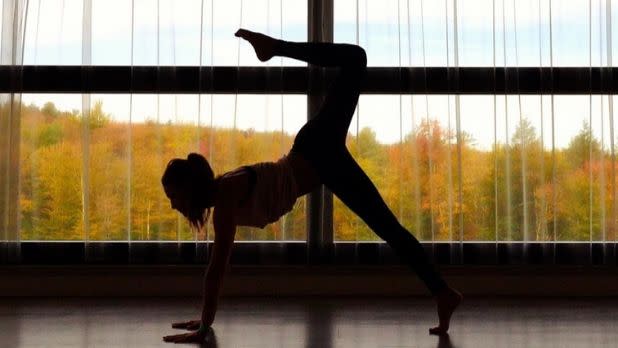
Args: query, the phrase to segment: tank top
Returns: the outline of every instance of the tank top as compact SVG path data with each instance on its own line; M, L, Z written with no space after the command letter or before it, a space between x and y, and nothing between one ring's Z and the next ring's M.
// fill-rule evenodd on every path
M236 221L238 225L263 228L267 225L276 221L282 216L292 209L297 198L297 187L292 168L289 162L289 154L274 162L262 162L251 165L238 168L237 170L247 170L250 174L250 183L247 196L242 200L237 210L236 217Z

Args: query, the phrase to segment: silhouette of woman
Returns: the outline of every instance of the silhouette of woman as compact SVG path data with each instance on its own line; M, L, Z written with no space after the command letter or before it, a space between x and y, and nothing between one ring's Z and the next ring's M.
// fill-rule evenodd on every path
M241 29L234 35L248 41L253 47L260 61L266 61L275 56L289 57L320 66L338 67L339 71L319 112L299 130L290 152L276 162L259 163L241 167L215 178L211 167L203 156L191 152L186 159L174 159L169 162L161 181L173 208L178 210L199 230L210 216L210 209L214 208L213 220L215 235L213 251L204 282L204 301L201 319L172 324L172 328L182 328L196 331L185 334L163 337L167 342L194 342L202 340L207 329L214 321L220 286L229 258L237 225L262 227L277 220L292 208L295 201L321 184L325 185L379 236L388 243L425 283L436 301L440 325L429 330L431 334L446 334L452 313L462 300L461 294L448 286L428 260L422 247L416 238L400 224L383 200L375 186L349 153L344 143L358 99L361 83L366 71L366 53L357 45L324 43L300 43L278 40L262 34Z

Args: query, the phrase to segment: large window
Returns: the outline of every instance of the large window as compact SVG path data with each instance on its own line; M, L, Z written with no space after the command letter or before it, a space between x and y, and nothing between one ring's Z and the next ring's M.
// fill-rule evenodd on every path
M606 262L606 246L615 243L618 217L614 109L617 93L613 57L616 52L616 8L610 1L498 0L258 0L118 0L46 1L5 0L0 10L2 37L0 54L0 230L3 240L46 248L49 241L89 245L130 245L163 245L194 245L196 255L213 240L212 224L198 236L170 206L158 181L168 160L198 151L210 160L217 175L251 162L274 161L288 151L298 129L317 112L330 75L291 59L274 59L265 64L257 60L250 46L233 36L240 26L292 41L330 41L360 44L368 54L368 72L346 144L404 226L436 253L446 249L447 262L464 262L465 246L496 246L489 258L527 246L554 247L550 257L556 262L556 245L581 245L588 252L586 262ZM334 251L336 260L383 253L382 241L330 192L319 190L298 201L293 211L266 229L239 228L237 236L249 258L260 262L275 248L285 261L305 262L304 256Z
M275 160L287 153L297 131L306 120L307 108L304 96L281 95L211 94L154 95L150 94L22 94L19 160L19 240L48 241L173 241L212 240L212 224L200 235L195 235L184 218L171 208L159 182L167 161L175 157L185 157L190 152L199 152L210 161L216 175L248 163ZM134 66L252 66L260 64L249 45L242 44L233 34L241 25L289 40L301 41L306 39L307 7L305 1L167 1L163 0L111 1L32 1L24 3L23 65ZM263 230L245 227L238 228L237 241L281 241L306 240L305 221L305 199L300 199L292 211L276 223ZM273 59L266 65L274 67L305 64L291 59Z
M348 147L376 185L388 204L403 224L422 241L451 241L461 238L466 241L613 241L613 184L615 157L611 142L613 132L608 105L615 96L580 96L517 95L500 96L464 95L459 98L460 131L457 130L455 96L450 95L363 95L352 123L352 133L348 140ZM377 239L372 231L339 201L335 200L334 222L335 238L341 241L366 241Z
M420 0L334 0L334 41L358 43L367 50L369 66L430 66L491 67L495 66L528 67L546 66L563 67L607 66L609 57L618 53L615 23L618 16L618 9L608 0L591 1L587 0L571 0L567 2L552 0L452 0L442 1Z
M170 158L183 157L193 151L203 154L210 162L217 175L251 162L271 161L282 156L289 150L295 134L307 118L305 96L261 95L89 95L91 103L85 116L81 111L82 95L40 95L28 94L22 96L23 107L21 116L20 183L21 240L151 241L174 240L212 240L213 234L195 236L185 219L171 208L160 184L162 172ZM276 223L263 230L240 227L237 236L237 240L305 240L304 199L300 199L293 210Z
M338 0L334 8L334 41L361 44L367 50L369 66L399 69L416 68L422 75L432 68L487 67L485 75L477 75L488 80L487 95L454 94L410 95L362 95L358 106L349 146L401 222L420 240L430 241L537 242L615 241L616 211L615 140L613 118L614 96L585 94L573 95L530 95L528 91L519 94L519 86L530 81L520 70L545 70L549 82L545 86L554 85L554 68L595 68L612 66L612 57L616 48L614 25L617 10L607 1L575 1L563 2L547 0L405 1ZM377 237L339 201L335 199L334 216L335 241L372 241ZM460 71L451 70L445 88L467 88L452 77ZM495 82L496 77L512 82L507 92ZM431 75L413 81L426 85L432 83ZM405 69L393 83L402 85ZM583 92L593 82L586 80L580 88ZM500 68L512 68L509 76Z
M240 45L234 34L239 27L243 26L289 40L305 41L307 34L307 0L137 0L80 0L76 1L54 0L33 0L24 2L25 26L23 65L85 65L192 66L204 65L227 66L249 66L262 65L248 45ZM274 59L268 65L305 65L301 62L289 59Z

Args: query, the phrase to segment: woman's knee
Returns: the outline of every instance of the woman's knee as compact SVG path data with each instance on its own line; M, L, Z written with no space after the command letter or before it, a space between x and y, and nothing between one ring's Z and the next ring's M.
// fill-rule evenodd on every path
M357 57L356 60L357 65L363 67L363 68L367 66L367 58L366 51L360 46L356 45L356 51L355 56Z
M343 52L345 55L346 64L342 66L345 69L350 67L354 67L356 69L360 67L364 69L367 65L367 56L365 50L361 46L352 44L342 44L342 47L345 47L345 50Z

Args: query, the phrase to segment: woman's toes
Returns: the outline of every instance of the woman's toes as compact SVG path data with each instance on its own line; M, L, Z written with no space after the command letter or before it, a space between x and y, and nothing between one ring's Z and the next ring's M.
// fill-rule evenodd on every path
M447 332L448 330L441 327L435 327L429 329L430 334L437 335L445 335L449 334Z

